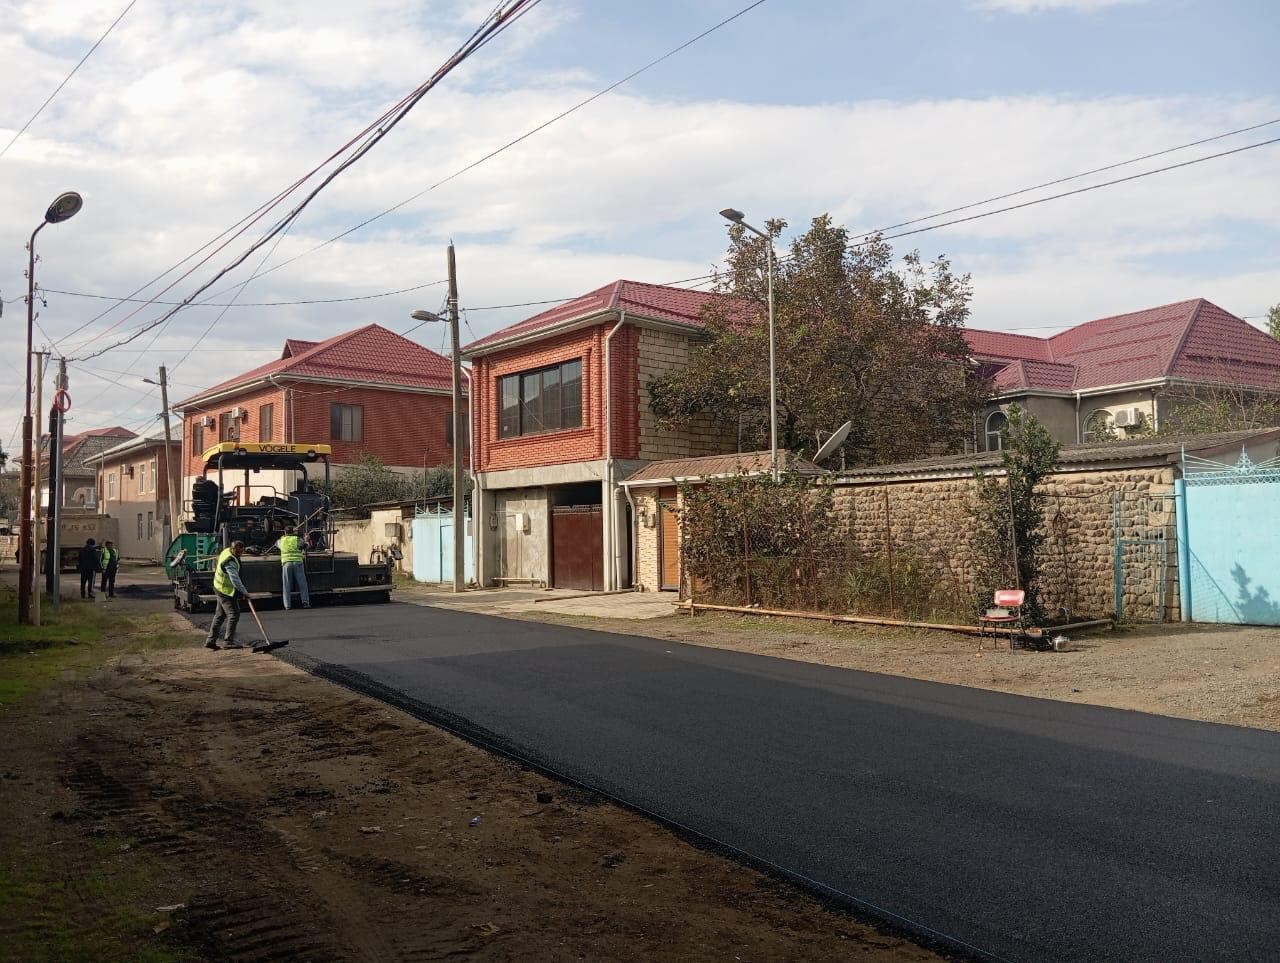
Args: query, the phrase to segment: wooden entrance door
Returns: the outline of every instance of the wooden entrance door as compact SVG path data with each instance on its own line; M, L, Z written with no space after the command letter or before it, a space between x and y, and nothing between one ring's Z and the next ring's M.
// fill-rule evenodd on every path
M663 499L658 502L658 515L660 590L678 590L680 575L680 550L678 524L678 515L675 502Z
M586 505L582 506L557 506L552 508L552 585L557 588L603 591L604 586L603 557L603 526L602 505Z

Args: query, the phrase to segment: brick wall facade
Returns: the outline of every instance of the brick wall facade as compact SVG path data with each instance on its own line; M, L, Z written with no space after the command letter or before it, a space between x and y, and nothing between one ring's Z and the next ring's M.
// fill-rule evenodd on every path
M476 394L473 440L476 470L484 472L598 460L606 457L604 386L605 376L604 352L605 339L612 326L600 325L476 359L471 372ZM582 427L503 439L499 437L500 419L499 379L503 376L574 360L582 361ZM610 344L612 355L612 456L630 460L637 457L639 427L632 386L637 382L635 326L627 325L614 336Z
M599 460L608 456L604 423L605 339L617 322L611 322L475 359L473 370L476 399L472 442L476 452L476 469L485 472ZM688 363L691 343L685 334L627 325L618 331L610 343L613 423L612 456L617 459L644 460L726 453L736 451L736 434L709 422L680 433L660 431L649 406L648 380ZM560 363L577 358L583 361L583 423L581 427L500 440L499 379L503 376Z
M217 422L221 415L238 406L247 410L249 418L239 426L241 441L262 440L261 410L264 405L272 405L271 441L328 444L333 447L333 465L356 463L363 454L373 455L389 466L416 467L452 464L453 450L447 439L453 404L449 396L364 387L336 388L307 383L290 385L288 391L271 385L222 399L197 411L193 406L184 411L184 475L199 475L203 466L200 453L218 442L218 428L198 430L199 419L211 414ZM359 405L363 410L363 432L361 441L340 441L332 438L330 416L332 404Z

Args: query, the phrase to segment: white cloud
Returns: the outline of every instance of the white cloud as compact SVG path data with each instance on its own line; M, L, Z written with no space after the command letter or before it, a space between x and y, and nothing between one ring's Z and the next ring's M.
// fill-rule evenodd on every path
M442 278L444 244L457 238L463 305L490 305L573 296L619 277L662 282L704 273L723 250L724 228L715 211L733 204L756 218L785 215L798 227L825 210L855 230L881 226L1279 115L1277 99L1002 97L772 106L731 101L647 99L624 88L385 219L249 285L242 301L353 297ZM50 198L69 187L83 191L87 207L74 221L41 232L38 276L44 287L124 295L214 237L319 160L429 72L461 36L456 4L377 0L377 18L338 2L211 6L157 2L140 5L0 164L0 290L7 301L24 291L22 246ZM1272 303L1276 262L1261 258L1280 238L1280 192L1271 148L907 239L929 256L942 251L974 276L976 326L1061 324L1202 294L1239 313L1255 313ZM526 80L505 34L436 90L370 156L330 188L303 216L272 259L277 264L435 182L593 92L593 81L573 65ZM175 379L207 385L268 359L286 337L323 337L373 320L403 330L413 307L439 307L438 288L351 304L232 309ZM0 117L0 140L25 119L16 105L38 104L80 55L50 54L32 32L0 39L0 82L9 95ZM174 364L215 315L199 307L176 316L146 355L150 335L95 362L98 371L137 390L161 359ZM151 416L155 400L118 388L73 373L77 419L115 423ZM17 303L7 304L0 353L0 445L15 421ZM51 294L41 322L56 338L103 311L104 303ZM103 345L159 313L130 307L91 325ZM476 336L538 309L469 313ZM102 31L99 5L75 6L80 39ZM512 29L511 40L529 44L524 28L548 29L539 9ZM1116 176L1222 148L1206 146L1103 176ZM244 240L165 296L184 295ZM426 327L414 335L438 349L440 333ZM1260 131L1220 147L1265 139ZM313 29L296 32L304 12ZM219 288L249 276L243 269Z

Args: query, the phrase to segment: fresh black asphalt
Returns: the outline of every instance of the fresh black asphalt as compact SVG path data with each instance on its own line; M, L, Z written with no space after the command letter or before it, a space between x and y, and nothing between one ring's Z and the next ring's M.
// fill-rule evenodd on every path
M280 654L326 676L414 706L497 746L886 914L997 958L1022 961L1280 960L1280 807L1280 734L1002 694L655 640L395 603L267 613L267 631L293 640ZM1025 653L1026 659L1071 657Z

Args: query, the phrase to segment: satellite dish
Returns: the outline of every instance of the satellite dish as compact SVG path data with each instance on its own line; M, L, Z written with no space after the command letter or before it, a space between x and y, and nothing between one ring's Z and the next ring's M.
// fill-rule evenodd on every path
M852 428L852 421L846 421L820 446L813 459L815 463L820 463L831 455L847 438Z

